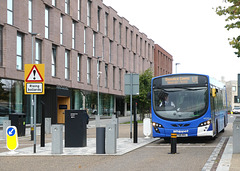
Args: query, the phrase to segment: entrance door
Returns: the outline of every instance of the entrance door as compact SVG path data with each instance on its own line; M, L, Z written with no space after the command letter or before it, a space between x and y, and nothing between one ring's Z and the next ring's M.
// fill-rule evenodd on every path
M60 96L58 96L58 104L57 109L58 107L57 114L57 123L61 123L64 124L65 122L65 110L69 110L70 108L70 97Z

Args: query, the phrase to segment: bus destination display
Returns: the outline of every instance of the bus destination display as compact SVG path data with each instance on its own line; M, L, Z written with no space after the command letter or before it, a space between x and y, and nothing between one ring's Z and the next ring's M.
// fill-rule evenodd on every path
M186 84L198 84L198 76L178 76L174 77L168 77L164 78L163 76L162 80L162 85L171 85Z

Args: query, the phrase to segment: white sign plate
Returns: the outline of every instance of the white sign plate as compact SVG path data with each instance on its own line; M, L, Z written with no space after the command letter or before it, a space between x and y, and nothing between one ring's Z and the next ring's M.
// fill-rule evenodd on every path
M26 92L29 93L42 93L43 91L43 84L41 83L26 83L26 89L27 87Z

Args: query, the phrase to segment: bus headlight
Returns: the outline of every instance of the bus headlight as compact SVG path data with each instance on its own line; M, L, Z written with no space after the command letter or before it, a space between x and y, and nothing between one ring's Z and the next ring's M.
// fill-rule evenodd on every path
M160 133L159 128L164 128L161 124L153 122L152 124L154 129L157 133Z
M153 122L153 124L152 122L153 127L164 128L161 124Z
M211 124L211 120L207 120L209 121L205 121L201 123L200 123L198 127L200 127L207 126Z

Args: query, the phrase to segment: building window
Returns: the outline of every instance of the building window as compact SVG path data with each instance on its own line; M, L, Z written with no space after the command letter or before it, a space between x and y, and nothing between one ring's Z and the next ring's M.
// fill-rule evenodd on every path
M97 23L97 31L100 31L100 27L101 15L101 9L102 8L98 7L98 12L97 16L98 14Z
M42 48L42 44L41 40L37 39L36 38L35 46L36 50L35 51L35 62L36 64L40 64L41 63L42 55L42 51L41 53Z
M131 63L132 65L131 60L129 53L130 55L130 51L128 51L128 55L126 55L128 58L128 62L130 66L129 67L132 67ZM130 69L131 68L129 68L129 69Z
M13 25L13 0L7 0L7 23Z
M119 47L121 46L117 45L117 55L116 57L117 59L116 58L117 66L119 65Z
M140 56L142 56L142 38L140 38Z
M131 33L130 37L131 35L130 40L130 49L132 52L133 39L133 31L131 31Z
M84 27L84 53L86 53L86 27Z
M72 47L74 50L75 46L75 25L76 25L74 21L72 23Z
M2 34L3 36L2 31L2 26L0 26L0 66L4 65L3 64L3 49L2 51L3 47L3 41Z
M108 13L105 13L105 19L104 32L105 36L109 35L108 34Z
M56 0L52 0L52 5L55 6L56 6Z
M136 54L134 52L133 61L133 71L136 72Z
M96 56L96 32L93 32L93 56Z
M121 90L121 85L122 79L121 81L122 77L122 71L123 70L119 69L119 90Z
M17 54L16 65L16 69L21 70L23 70L23 34L19 33L17 33Z
M105 86L107 89L108 85L108 64L105 64Z
M69 50L65 50L65 79L69 80L70 78L70 51Z
M113 66L113 89L116 89L115 80L115 76L116 68L117 67Z
M87 83L90 84L91 84L91 58L88 58L87 61Z
M127 46L128 40L127 42L128 36L128 27L126 27L126 31L125 40L126 48Z
M28 30L31 34L32 32L32 0L29 0L28 9Z
M48 40L49 36L49 9L46 5L45 10L45 38L47 38Z
M240 100L238 96L234 96L234 103L240 103Z
M147 57L147 50L146 49L147 45L147 41L145 41L144 52L145 50L145 57Z
M104 59L104 35L102 38L102 59Z
M109 63L111 63L112 59L112 41L110 39L109 44Z
M116 32L115 34L116 30L116 18L113 18L113 40L115 40L115 39L116 34L115 36Z
M60 20L60 44L63 44L63 15L61 15Z
M148 44L148 55L147 59L151 58L150 57L150 44Z
M65 13L70 14L70 0L65 0Z
M52 52L51 57L52 55L52 76L55 77L56 75L56 56L57 46L53 45L52 45Z
M232 86L232 91L235 92L236 92L236 86Z
M123 24L119 23L119 44L121 44L122 40L121 41L122 33L122 25Z
M91 26L91 1L88 1L87 6L87 26Z
M82 57L79 53L77 59L77 81L81 81L81 63Z
M136 35L136 54L138 51L138 35Z
M154 46L152 46L152 55L151 59L155 58L154 57Z
M81 0L78 0L78 20L81 20Z
M142 70L144 73L144 66L145 60L146 59L142 58Z

